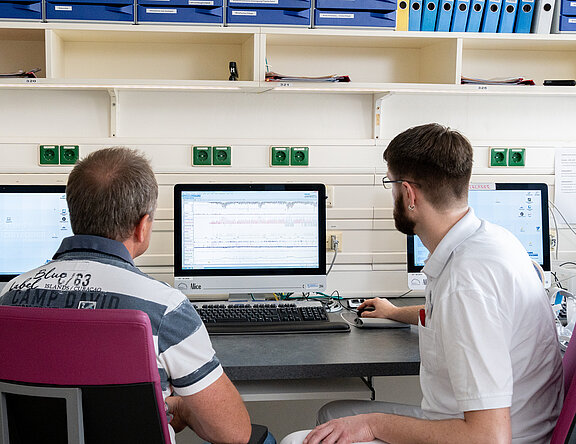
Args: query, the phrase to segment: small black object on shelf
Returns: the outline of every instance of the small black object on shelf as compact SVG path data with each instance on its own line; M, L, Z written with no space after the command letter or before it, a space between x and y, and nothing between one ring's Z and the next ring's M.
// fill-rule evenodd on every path
M230 73L229 80L232 81L237 81L238 79L238 72L236 62L232 61L230 62L229 63L229 69Z

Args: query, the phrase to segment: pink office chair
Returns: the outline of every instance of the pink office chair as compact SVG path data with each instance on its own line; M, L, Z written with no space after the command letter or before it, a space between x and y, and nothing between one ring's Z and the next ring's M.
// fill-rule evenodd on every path
M576 339L573 338L569 343L563 358L564 381L565 393L564 403L559 417L552 436L550 444L571 444L576 443L576 432L575 428L576 420L576 380L573 378L576 371Z
M134 310L92 310L6 307L0 308L0 442L7 444L49 442L76 444L144 443L169 444L170 440L149 318L145 313Z

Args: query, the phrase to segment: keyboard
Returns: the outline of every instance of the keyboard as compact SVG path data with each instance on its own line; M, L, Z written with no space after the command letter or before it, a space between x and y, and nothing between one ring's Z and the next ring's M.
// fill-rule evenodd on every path
M210 334L267 334L290 333L341 332L350 332L350 326L345 322L329 321L325 307L318 301L259 301L237 302L231 301L227 302L197 302L193 304Z

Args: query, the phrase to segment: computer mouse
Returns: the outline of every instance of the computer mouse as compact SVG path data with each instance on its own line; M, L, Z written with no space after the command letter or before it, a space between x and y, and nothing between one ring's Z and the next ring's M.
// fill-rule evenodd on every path
M370 312L375 311L375 307L373 306L366 306L362 308L357 310L357 316L360 317L362 313L366 311L366 312Z

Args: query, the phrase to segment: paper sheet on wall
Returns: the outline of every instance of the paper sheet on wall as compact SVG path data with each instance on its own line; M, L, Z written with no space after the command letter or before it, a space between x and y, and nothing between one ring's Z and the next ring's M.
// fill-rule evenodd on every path
M567 222L572 223L576 223L576 148L562 148L555 151L555 195L554 204L563 215Z

